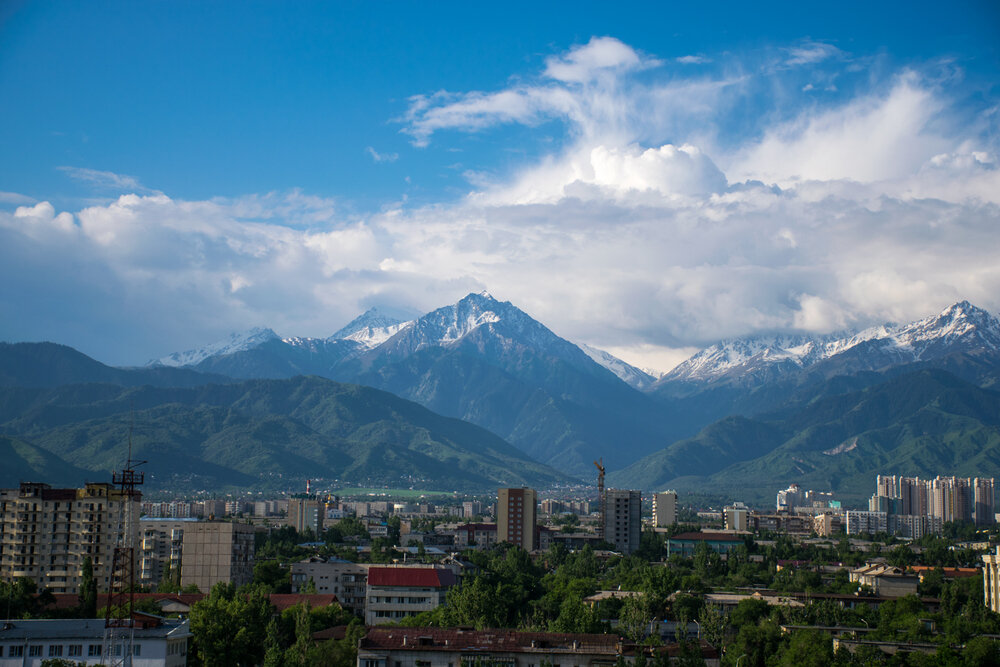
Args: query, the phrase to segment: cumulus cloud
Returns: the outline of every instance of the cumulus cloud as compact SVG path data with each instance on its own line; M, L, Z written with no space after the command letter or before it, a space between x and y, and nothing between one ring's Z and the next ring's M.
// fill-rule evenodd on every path
M442 129L478 132L503 123L535 124L552 117L566 125L568 140L559 150L504 174L470 176L472 192L456 201L414 207L400 204L368 216L346 216L336 201L293 191L191 202L148 191L126 194L110 203L61 212L48 202L25 202L12 213L0 211L0 303L6 316L0 336L17 340L60 339L110 362L132 363L207 342L240 328L266 324L284 335L327 336L370 305L379 304L426 311L483 288L518 305L565 337L616 352L632 363L661 370L719 338L775 330L823 331L921 317L963 298L995 311L1000 309L1000 272L996 260L1000 186L995 134L995 117L985 115L974 123L951 119L949 94L914 72L897 73L826 105L811 98L788 116L748 104L742 96L756 74L677 76L670 65L610 38L599 38L547 59L537 78L496 92L438 93L413 99L404 123L416 142L426 144ZM717 138L717 119L756 108L758 129L733 146ZM810 55L788 51L806 69Z
M817 112L812 109L804 111L792 121L767 130L761 140L742 149L729 169L736 178L754 178L785 185L804 180L827 181L841 179L861 181L881 181L912 175L930 158L954 145L955 141L934 130L932 121L943 109L943 102L911 72L898 77L887 91L877 91L849 102L841 107Z

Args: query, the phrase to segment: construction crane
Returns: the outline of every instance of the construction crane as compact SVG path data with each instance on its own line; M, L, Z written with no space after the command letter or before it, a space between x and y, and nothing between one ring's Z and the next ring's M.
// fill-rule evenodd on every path
M600 516L597 530L597 534L601 541L604 539L605 516L606 508L606 503L604 489L604 485L605 469L603 465L603 457L597 461L593 461L599 472L598 479L598 489L600 508Z

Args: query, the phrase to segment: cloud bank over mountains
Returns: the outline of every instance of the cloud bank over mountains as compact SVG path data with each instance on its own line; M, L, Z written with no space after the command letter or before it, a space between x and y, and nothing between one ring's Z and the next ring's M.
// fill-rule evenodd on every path
M339 202L296 191L201 201L179 200L108 172L67 167L68 175L123 190L118 198L61 212L46 201L0 212L0 295L5 313L32 315L4 323L3 336L12 340L58 339L111 363L137 363L173 350L193 347L238 329L264 324L284 335L327 336L372 304L429 310L482 288L519 306L566 338L611 350L633 364L666 370L694 348L731 335L793 329L820 332L890 320L911 321L964 298L995 311L1000 310L1000 184L996 102L969 106L970 93L953 65L915 64L898 72L829 44L809 41L743 59L713 54L660 59L607 36L547 57L538 72L513 78L503 90L426 93L410 99L401 130L421 150L433 151L439 133L487 133L521 125L554 140L547 154L504 172L477 172L465 197L418 208L399 201L369 215L347 214Z

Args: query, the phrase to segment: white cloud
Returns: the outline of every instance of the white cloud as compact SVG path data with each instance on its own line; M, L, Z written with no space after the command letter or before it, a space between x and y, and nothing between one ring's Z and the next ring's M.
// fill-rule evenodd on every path
M71 166L61 166L56 168L67 174L70 178L87 183L96 189L136 192L143 193L151 191L142 185L133 177L112 172Z
M706 57L701 55L688 55L675 58L675 61L681 64L704 64L712 62L712 59Z
M605 37L548 59L538 79L491 93L440 93L414 98L405 123L415 141L426 143L441 129L477 131L503 123L533 125L552 117L564 123L569 137L560 151L488 179L478 165L462 164L473 192L457 201L414 207L398 204L370 216L345 216L337 202L295 191L193 202L142 191L69 213L43 202L0 213L0 302L4 309L2 339L60 338L108 361L133 363L212 340L236 329L264 324L284 335L328 335L373 303L426 311L483 288L512 301L563 336L614 352L633 364L664 370L696 346L756 331L800 329L814 331L923 317L963 297L994 311L1000 309L1000 270L996 257L1000 213L996 116L952 117L949 93L913 73L900 73L839 97L835 105L805 94L791 115L748 103L746 90L758 84L756 72L684 78L670 71L671 66ZM750 141L728 143L719 137L721 119L752 113ZM798 79L786 94L802 95ZM636 71L661 68L640 78Z
M0 203L15 204L19 205L36 203L35 199L31 197L17 193L0 191Z
M784 61L786 65L793 66L812 64L843 55L842 51L836 47L827 43L811 41L806 41L799 45L787 49L788 58Z
M727 170L735 181L750 178L787 185L804 180L827 181L845 179L867 182L888 180L912 175L931 157L955 145L955 140L942 135L932 126L936 116L944 107L942 101L911 72L898 77L886 94L880 91L851 101L841 107L823 111L807 110L792 121L767 130L760 141L741 149Z
M398 153L378 153L372 146L367 146L366 151L376 163L389 162L395 162L399 157Z

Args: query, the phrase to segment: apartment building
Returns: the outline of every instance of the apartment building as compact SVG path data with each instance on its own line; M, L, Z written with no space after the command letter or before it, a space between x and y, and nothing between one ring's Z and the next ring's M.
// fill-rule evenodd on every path
M633 553L639 549L641 534L641 493L637 490L606 489L605 497L604 539L614 545L616 550L626 554Z
M142 536L139 573L142 585L154 586L161 581L168 564L171 570L180 569L182 586L196 585L202 592L209 592L215 583L224 582L242 585L252 580L254 557L254 528L248 524L212 521L143 518L139 523Z
M742 502L738 502L724 508L724 524L726 530L741 532L745 532L749 530L750 509Z
M342 606L359 615L364 614L367 591L368 570L372 565L365 563L357 563L337 558L324 559L315 557L291 564L291 583L293 592L300 594L311 580L314 584L317 594L334 594Z
M94 578L99 589L108 587L114 547L124 513L120 494L112 485L105 483L88 483L81 489L66 488L56 489L45 483L25 482L15 489L0 489L0 580L9 582L20 577L31 578L40 589L47 589L54 593L76 593L81 582L83 560L89 557L93 565ZM123 527L138 539L138 525ZM133 501L134 516L139 516L139 501Z
M308 528L317 536L321 535L324 528L324 521L326 510L325 503L317 498L313 497L297 496L288 500L287 524L294 527L299 533L303 532Z
M371 566L368 571L365 613L365 624L370 625L379 625L419 613L432 610L444 603L448 590L458 582L456 574L449 567L429 565L430 566Z
M667 527L677 523L677 495L676 491L670 490L658 493L654 493L652 506L653 512L653 521L654 527Z
M939 476L932 480L922 480L916 477L890 476L879 475L876 479L876 490L869 502L869 510L883 512L889 515L918 516L928 516L938 518L941 522L956 521L972 521L979 525L989 525L995 522L994 511L994 478L963 478L952 476Z
M502 542L507 542L520 546L529 552L537 548L536 534L537 518L537 498L536 493L533 489L525 488L501 488L498 492L497 515L497 541Z

